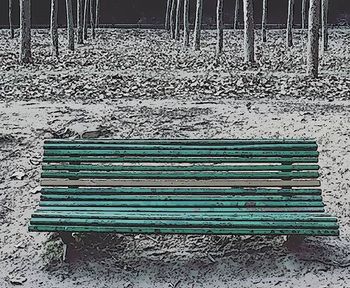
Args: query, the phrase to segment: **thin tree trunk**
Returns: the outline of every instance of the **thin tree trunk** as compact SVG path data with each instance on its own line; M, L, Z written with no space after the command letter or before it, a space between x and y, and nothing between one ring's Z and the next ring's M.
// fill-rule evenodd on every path
M255 61L254 52L254 28L253 7L253 0L243 0L244 20L244 48L245 62L248 63L252 63Z
M305 29L307 26L307 0L302 0L302 24L301 22L302 29Z
M197 0L196 11L195 25L194 32L194 37L193 46L194 50L199 50L200 48L200 38L201 30L202 16L202 12L203 0Z
M68 39L68 49L72 51L74 51L74 24L73 13L72 0L66 0L66 13L67 21Z
M171 4L172 0L167 0L166 12L165 19L165 29L168 30L170 29L170 18L171 8Z
M94 0L89 0L90 6L90 24L92 32L92 37L94 40L96 36L95 29L94 8Z
M328 12L329 0L322 0L322 45L323 51L327 51L328 49Z
M189 1L191 0L184 0L184 16L183 14L184 20L184 38L183 42L185 47L189 46L189 38L190 34L189 25Z
M9 8L8 12L9 20L10 38L13 39L14 37L14 30L12 20L13 22L13 0L9 0Z
M83 22L84 20L83 31L84 39L87 40L88 38L88 21L89 11L88 13L89 9L89 0L85 0L84 9L84 18Z
M238 20L239 16L240 2L242 0L235 0L234 18L233 21L233 28L236 29L238 28Z
M223 0L217 0L217 9L216 13L217 19L217 35L216 50L216 54L217 56L221 54L223 47Z
M175 39L175 28L176 30L175 24L176 4L176 0L172 0L171 6L170 21L170 30L171 38L174 39Z
M20 51L20 63L30 63L32 62L31 51L31 7L30 0L20 0L20 40L21 44Z
M79 44L83 44L83 8L84 0L77 0L77 34L78 38L77 43Z
M292 47L293 45L293 35L292 35L294 12L294 0L288 0L288 11L287 26L286 37L286 41L287 47Z
M100 0L96 0L95 13L95 25L97 29L99 26L99 18Z
M181 0L177 0L176 13L176 23L175 36L175 40L180 40L180 20L181 12L180 14L181 9L180 11L181 5Z
M319 55L319 28L320 4L320 0L310 0L309 15L308 41L307 50L307 74L310 76L315 78L318 77Z
M263 0L263 4L262 21L262 41L265 42L267 41L267 33L266 29L267 19L268 0Z
M57 25L58 18L57 20L58 12L58 0L51 0L51 11L50 24L51 44L51 55L55 57L58 57L59 53L58 46L58 23Z

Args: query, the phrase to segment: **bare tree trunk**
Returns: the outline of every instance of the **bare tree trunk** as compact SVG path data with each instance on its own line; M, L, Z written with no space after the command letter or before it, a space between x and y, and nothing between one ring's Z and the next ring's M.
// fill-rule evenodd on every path
M171 38L174 39L175 39L175 29L176 29L175 25L176 9L176 0L172 0L171 6L170 21L170 30Z
M31 7L30 0L20 0L20 40L21 44L20 51L20 63L30 63L32 62L31 51Z
M216 50L216 54L217 56L221 54L223 47L223 0L217 0L217 9L216 13L217 19L217 35Z
M240 3L241 0L235 0L234 18L233 21L233 28L236 29L238 28L238 19L239 15Z
M293 37L292 33L294 13L294 0L288 0L288 13L287 24L286 39L286 43L287 47L292 47L293 45Z
M79 44L83 44L83 6L84 0L77 0L77 34L78 38L77 43Z
M196 11L195 25L194 32L194 37L193 46L194 50L199 50L200 48L200 38L201 30L202 16L202 12L203 0L197 0Z
M68 49L72 51L74 51L74 24L73 13L72 0L66 0L66 11L68 36Z
M51 44L51 55L55 57L58 57L59 53L58 46L58 22L57 24L58 18L57 20L58 12L58 0L51 0L51 11L50 24Z
M318 77L319 55L319 32L320 0L310 0L309 15L308 41L307 50L307 74L315 78Z
M14 37L14 30L12 20L13 22L13 0L9 0L9 11L8 9L9 15L8 14L9 18L9 24L10 34L10 38L13 39Z
M88 14L89 8L89 0L85 0L84 9L84 18L83 22L84 20L83 31L84 39L87 40L88 38L88 20L89 12Z
M183 14L184 20L184 38L183 42L185 47L189 46L189 38L190 34L189 25L189 1L191 0L184 0L184 16Z
M263 4L262 21L262 41L265 42L267 41L267 33L266 29L267 19L268 0L263 0Z
M177 0L176 13L176 23L175 36L175 40L179 40L180 38L180 15L181 13L180 14L181 9L180 11L181 5L181 0Z
M100 0L96 0L95 13L95 25L97 29L99 26L99 14L100 4Z
M168 30L170 29L170 21L171 5L171 1L173 0L167 0L166 12L165 19L165 29Z
M94 8L94 0L89 0L90 6L90 24L92 32L92 37L94 40L96 36L95 29Z
M327 51L328 49L328 11L329 1L327 0L322 0L322 43L323 51Z
M302 29L305 29L307 26L307 0L302 0L302 24L301 22Z
M243 0L244 20L244 46L245 62L248 63L252 63L255 61L254 56L254 28L253 7L253 0Z

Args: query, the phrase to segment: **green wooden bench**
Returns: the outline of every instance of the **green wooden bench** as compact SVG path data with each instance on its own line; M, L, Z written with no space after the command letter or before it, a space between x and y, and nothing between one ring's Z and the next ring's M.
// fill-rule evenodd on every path
M339 232L337 220L325 213L320 188L317 143L311 140L134 140L51 140L45 141L42 178L42 194L38 209L33 213L29 227L30 231L140 233L210 234L223 235L322 235L337 236Z

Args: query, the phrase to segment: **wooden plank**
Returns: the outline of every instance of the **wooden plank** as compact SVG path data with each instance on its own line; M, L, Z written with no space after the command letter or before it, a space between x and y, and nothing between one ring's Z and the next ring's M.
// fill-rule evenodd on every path
M320 154L316 151L262 151L258 150L256 151L252 150L250 151L240 150L236 151L228 150L211 150L205 149L195 150L197 149L189 150L121 150L101 150L103 149L97 150L68 150L70 149L65 150L63 149L59 150L53 149L54 150L44 150L44 156L188 156L223 157L231 156L240 157L309 157L316 157Z
M313 222L279 221L225 221L217 220L213 221L207 220L201 220L197 221L189 220L162 220L158 219L154 220L144 219L99 219L67 218L53 218L33 217L30 221L30 225L58 225L95 226L140 227L166 227L197 228L242 228L253 229L257 228L282 229L286 228L289 229L337 229L338 227L337 223L333 222Z
M244 144L216 145L202 145L198 144L192 145L164 145L150 144L146 145L142 144L126 144L104 143L74 143L71 142L67 143L48 143L44 144L44 149L59 149L66 150L75 149L96 150L94 149L103 150L111 149L120 150L198 150L252 150L271 150L275 151L286 150L317 150L317 145L314 143L286 143L264 144L265 143L257 144L252 144L248 143Z
M204 213L231 213L235 212L240 213L252 212L256 213L271 212L278 212L280 213L285 212L302 213L306 212L313 213L320 213L324 212L324 207L257 207L192 207L166 207L166 209L163 207L102 207L94 206L96 207L80 206L39 206L37 211L79 211L92 212L90 211L99 212L127 212L131 213L148 212L158 212L165 213L163 212L184 213Z
M281 162L290 163L318 163L318 157L248 157L182 157L115 157L98 157L84 156L80 157L44 156L43 161L45 163L60 163L79 162L84 163L88 162L93 163L283 163Z
M190 201L235 201L318 201L322 202L322 196L301 195L303 196L281 196L277 195L269 196L265 195L261 196L241 196L223 195L219 196L215 195L201 195L203 196L187 195L183 196L177 195L166 195L168 196L160 195L102 195L96 194L92 195L62 194L54 195L56 194L43 194L40 199L46 201L50 200L59 201L57 200L66 201L66 200L73 201L79 200L100 201L106 201L110 200L115 201Z
M267 189L263 189L233 188L217 188L219 189L211 188L150 188L128 187L120 187L116 188L42 188L42 194L73 194L84 195L97 194L102 195L106 194L121 195L147 195L151 194L160 195L321 195L321 189L275 189L271 188Z
M76 211L71 212L69 211L37 211L32 214L32 217L41 218L39 217L50 218L50 217L57 218L67 218L98 219L137 219L141 220L145 219L176 220L208 220L213 221L217 220L224 221L262 221L266 220L273 221L288 221L319 222L337 222L336 217L332 217L324 213L285 213L281 212L269 213L246 213L248 212L232 213L170 213L166 212L162 213L146 213L142 212L138 213L127 212L103 212L105 211L98 212L90 211L92 212Z
M140 144L147 145L151 144L164 145L199 145L219 145L242 144L295 144L299 143L302 144L315 144L317 140L311 139L302 139L304 138L296 139L291 138L289 139L227 139L223 139L218 139L73 139L75 140L67 139L49 139L45 140L44 144L55 143L75 143L79 144L84 143L98 144L96 143L105 144L103 143L112 144Z
M168 180L163 179L158 180L152 179L136 179L132 180L118 179L109 180L93 179L71 180L59 179L45 178L41 180L41 186L50 186L93 187L228 187L226 188L233 187L320 187L320 180L238 180L234 179L230 180L223 179L209 180L192 180L188 179Z
M44 200L40 202L40 206L76 206L81 207L86 206L91 207L95 206L102 207L322 207L325 205L320 201L224 201L222 200L218 201L212 200L214 201L193 201L189 200L185 201L156 201L158 200L150 201L152 200L144 201L114 201L110 200L106 201L90 201L86 200L68 201L48 201Z
M66 171L296 171L315 170L319 170L319 165L275 165L238 165L233 166L231 165L210 165L172 166L137 165L43 165L42 168L45 171L51 170Z
M237 172L186 172L136 172L125 171L119 172L71 172L43 171L41 175L42 178L53 178L84 179L88 179L92 178L97 179L165 179L303 179L318 178L320 173L314 171L310 172L245 172L241 173Z
M142 233L147 234L194 234L217 235L313 235L338 236L340 232L336 229L265 229L225 228L214 228L210 229L204 228L180 228L148 227L117 227L95 226L75 226L53 225L29 225L29 231L33 231L52 232L56 231L77 232L95 232L118 233L125 233L138 234Z

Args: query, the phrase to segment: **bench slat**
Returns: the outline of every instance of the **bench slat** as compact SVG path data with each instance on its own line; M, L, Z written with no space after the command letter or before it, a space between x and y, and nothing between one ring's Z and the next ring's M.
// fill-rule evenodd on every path
M66 186L91 187L320 187L320 180L242 180L232 179L228 180L226 179L204 180L178 179L174 180L160 179L134 179L130 180L126 179L111 179L107 180L97 179L92 179L72 180L64 179L44 178L40 181L42 186L61 186L68 187Z
M301 234L299 235L338 236L339 233L337 229L263 229L229 228L175 228L153 227L123 227L89 226L75 226L53 225L29 225L29 231L37 231L52 232L56 231L87 232L123 233L128 233L137 234L141 233L152 234L197 234L220 235L294 235Z
M78 162L103 163L318 163L318 157L272 157L241 157L146 157L148 156L140 157L99 157L83 156L79 157L45 156L44 154L43 162L46 163L74 162Z
M80 171L295 171L316 170L320 169L318 165L242 165L238 166L226 165L202 165L180 166L153 166L147 165L143 166L129 165L128 166L124 165L43 165L42 169L45 171L49 170L53 170Z

